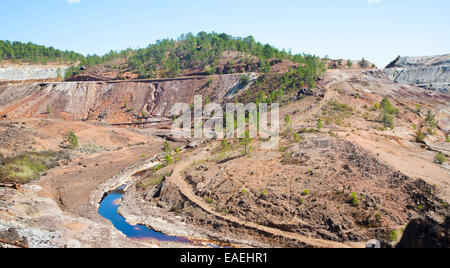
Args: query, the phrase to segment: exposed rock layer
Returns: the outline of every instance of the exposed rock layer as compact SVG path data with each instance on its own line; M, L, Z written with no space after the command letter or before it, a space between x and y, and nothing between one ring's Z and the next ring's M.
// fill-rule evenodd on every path
M10 65L0 68L0 81L15 81L38 80L46 80L51 79L64 78L66 70L70 67L66 66L35 66L31 65L23 66Z
M384 71L390 79L399 84L412 84L427 89L434 90L438 90L442 92L448 93L450 86L450 54L445 55L422 57L399 57L387 66Z

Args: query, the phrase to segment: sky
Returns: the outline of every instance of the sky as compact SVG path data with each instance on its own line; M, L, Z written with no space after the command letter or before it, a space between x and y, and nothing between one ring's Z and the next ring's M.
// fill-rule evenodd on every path
M129 48L143 48L158 40L166 38L176 38L184 33L197 33L201 31L225 33L235 36L245 37L251 35L258 41L271 44L280 49L290 50L295 53L306 53L338 59L351 59L355 60L365 58L380 67L384 67L398 56L424 56L450 53L450 1L445 0L271 0L84 0L0 0L0 40L31 42L64 50L72 50L84 54L103 54L111 50L119 50Z

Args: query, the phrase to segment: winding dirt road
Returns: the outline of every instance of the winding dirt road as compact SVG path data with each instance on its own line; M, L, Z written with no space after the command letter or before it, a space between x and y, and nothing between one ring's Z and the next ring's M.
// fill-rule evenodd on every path
M210 205L201 198L194 194L192 187L183 179L182 173L187 168L195 161L201 160L206 158L208 154L205 149L203 151L187 161L181 162L175 166L172 176L167 180L178 187L182 195L191 202L206 212L216 217L228 222L242 226L246 228L277 237L281 237L297 241L303 244L307 247L324 248L357 248L364 247L364 245L360 243L342 243L306 237L298 234L284 231L281 230L260 225L252 222L244 221L234 216L222 214L212 209Z

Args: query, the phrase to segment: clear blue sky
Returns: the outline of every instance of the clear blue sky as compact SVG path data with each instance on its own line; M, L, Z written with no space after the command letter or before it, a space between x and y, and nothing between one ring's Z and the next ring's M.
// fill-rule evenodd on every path
M450 0L293 0L229 0L225 1L213 0L0 0L1 13L0 20L0 40L32 42L57 48L73 50L85 54L102 54L112 49L117 50L128 48L145 47L156 40L168 37L175 38L183 33L205 31L223 32L236 36L243 36L253 35L256 40L295 52L304 52L323 56L328 55L332 58L357 59L365 58L383 67L398 55L407 56L414 56L450 53Z

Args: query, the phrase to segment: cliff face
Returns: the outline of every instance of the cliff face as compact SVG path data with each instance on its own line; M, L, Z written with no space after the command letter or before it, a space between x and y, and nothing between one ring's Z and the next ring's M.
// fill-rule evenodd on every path
M37 80L41 80L56 79L60 77L64 78L66 72L69 67L67 66L50 66L28 65L24 66L14 65L9 65L0 67L0 81L16 81Z
M448 93L450 86L450 54L445 55L422 57L399 57L394 61L388 65L384 71L389 78L393 81L400 84L412 84L421 87L425 89L436 90L446 93Z
M192 103L194 95L198 94L209 97L211 101L220 102L228 98L232 98L236 94L241 91L240 82L241 73L234 75L222 75L211 78L203 77L154 81L128 82L73 82L51 83L0 83L0 117L13 118L53 118L71 120L97 120L107 123L115 123L134 122L144 114L150 118L155 119L171 118L171 107L177 103Z

